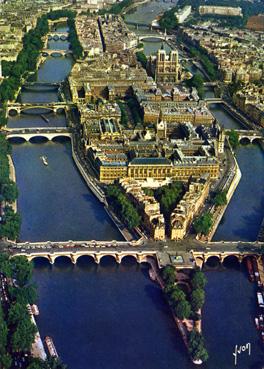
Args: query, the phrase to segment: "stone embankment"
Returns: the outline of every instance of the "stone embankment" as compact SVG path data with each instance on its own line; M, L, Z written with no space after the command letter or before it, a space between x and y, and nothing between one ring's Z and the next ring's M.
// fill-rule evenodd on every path
M206 238L206 241L211 241L223 216L234 193L240 181L242 175L236 159L233 152L232 153L233 157L229 172L220 190L222 191L226 191L226 196L227 202L225 205L221 206L217 206L213 205L210 209L210 213L212 214L213 218L213 225L209 234Z
M9 168L9 176L10 180L11 180L16 183L16 176L14 164L11 156L9 155L8 154ZM17 212L17 200L15 200L11 205L12 208L15 213Z

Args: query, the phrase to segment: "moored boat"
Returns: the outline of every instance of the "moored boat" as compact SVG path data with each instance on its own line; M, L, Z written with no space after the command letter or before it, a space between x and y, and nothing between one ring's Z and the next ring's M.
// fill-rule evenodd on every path
M58 358L58 354L56 350L55 346L51 337L47 336L46 335L45 339L44 339L48 349L49 353L51 357L55 357Z
M249 278L250 282L254 282L254 274L252 262L250 257L247 257L246 259L246 263L249 276Z

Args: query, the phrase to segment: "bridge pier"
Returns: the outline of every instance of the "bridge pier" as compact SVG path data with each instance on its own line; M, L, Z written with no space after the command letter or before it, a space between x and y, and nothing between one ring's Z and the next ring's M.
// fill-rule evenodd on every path
M75 265L77 262L78 256L71 254L71 257L70 255L72 263Z
M48 255L48 257L50 264L52 264L53 265L55 261L56 257L57 256Z

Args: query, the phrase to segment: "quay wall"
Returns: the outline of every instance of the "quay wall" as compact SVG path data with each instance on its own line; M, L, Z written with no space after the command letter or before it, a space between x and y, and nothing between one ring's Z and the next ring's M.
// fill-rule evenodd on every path
M227 199L227 203L223 206L218 206L220 207L213 206L210 211L213 215L213 225L211 230L208 236L207 235L207 240L210 242L212 239L223 216L229 204L242 176L241 172L236 159L234 156L234 165L233 172L231 172L222 188L223 191L227 191L226 197Z
M16 183L16 176L14 164L11 156L9 155L8 154L9 168L9 176L10 180L11 180ZM15 200L11 205L12 208L15 213L17 212L17 200Z
M75 163L78 169L86 183L89 188L101 203L107 205L106 199L104 194L102 190L100 191L95 185L90 177L86 172L83 167L78 157L75 149L74 148L75 142L72 136L72 146L71 144L72 150L72 156Z

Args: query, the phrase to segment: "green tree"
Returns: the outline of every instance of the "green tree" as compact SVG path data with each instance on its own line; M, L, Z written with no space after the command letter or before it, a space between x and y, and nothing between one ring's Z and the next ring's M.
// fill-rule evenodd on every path
M12 360L11 356L7 353L3 354L1 354L0 357L0 368L3 369L10 369L12 364Z
M207 282L207 280L203 272L199 270L195 270L197 271L194 271L191 279L191 284L193 289L204 289Z
M227 192L225 191L221 191L217 192L217 193L214 198L214 204L217 206L222 206L227 204L227 198L226 196Z
M12 336L11 341L12 352L25 351L29 351L35 339L35 335L37 331L37 329L35 325L31 322L30 318L23 320L19 322Z
M193 311L196 312L200 309L201 309L204 304L205 300L205 293L203 289L196 289L192 291L191 296L191 306Z
M138 51L137 53L136 51L136 56L138 61L141 63L142 67L146 69L147 65L147 58L144 52L142 51Z
M237 132L233 129L232 130L228 132L229 140L230 144L233 149L236 149L239 145L239 136Z
M187 85L190 87L195 87L197 89L199 97L202 98L204 97L204 79L202 75L198 73L197 73L190 79L186 81Z
M191 355L194 360L201 360L204 362L208 360L209 356L207 350L206 350L203 336L198 332L195 330L193 330L190 335L189 340L189 351Z
M161 18L160 17L159 24L160 26L163 31L168 30L166 31L170 31L178 26L178 22L176 18L175 13L177 11L177 7L173 7L173 8L167 11L165 11Z
M11 240L16 240L18 237L20 231L21 221L20 215L18 213L14 213L13 209L11 207L5 206L4 222L0 224L0 238L6 237L7 238Z
M179 287L175 286L174 290L171 293L169 297L169 301L172 306L174 307L180 302L185 300L186 299L186 295L185 294Z
M162 277L166 284L173 284L175 282L176 278L176 272L175 267L167 265L162 271Z
M209 232L213 224L213 219L211 213L207 212L197 218L194 222L193 224L196 232L198 234L208 235Z
M32 274L33 266L31 262L29 262L25 256L16 256L10 259L10 261L12 266L13 274L13 278L15 278L17 283L20 287L24 287L29 282L32 277Z
M12 182L14 181L9 180L8 182L2 185L2 194L4 198L4 200L10 203L16 200L18 196L18 189L16 183Z
M27 305L16 302L15 304L11 305L11 306L8 313L8 324L11 325L16 325L22 320L28 319L29 315L27 311L26 306Z
M177 317L182 320L182 319L189 318L191 313L191 306L189 302L185 300L180 300L182 301L179 301L174 309L174 311Z

